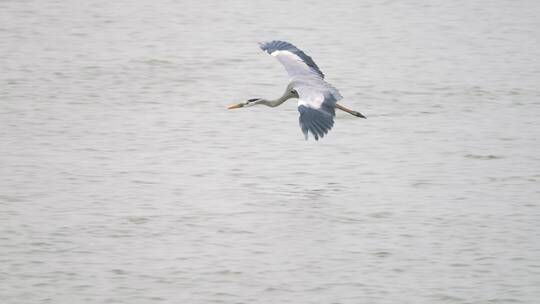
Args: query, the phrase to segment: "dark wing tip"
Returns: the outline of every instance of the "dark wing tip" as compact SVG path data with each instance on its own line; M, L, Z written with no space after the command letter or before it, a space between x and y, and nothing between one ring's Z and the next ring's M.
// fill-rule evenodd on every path
M270 54L278 50L282 50L299 49L290 43L284 41L276 40L271 40L273 41L258 42L259 46L262 50L267 52Z

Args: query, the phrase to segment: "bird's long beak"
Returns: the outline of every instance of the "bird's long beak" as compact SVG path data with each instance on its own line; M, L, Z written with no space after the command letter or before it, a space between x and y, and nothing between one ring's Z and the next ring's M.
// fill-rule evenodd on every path
M229 110L232 109L240 108L244 106L244 103L237 103L239 104L234 104L227 107Z

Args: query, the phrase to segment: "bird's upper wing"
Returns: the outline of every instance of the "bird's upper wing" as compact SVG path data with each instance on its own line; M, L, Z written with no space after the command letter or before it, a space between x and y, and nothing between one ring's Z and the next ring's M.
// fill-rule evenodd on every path
M258 43L261 49L271 55L276 57L284 66L291 79L297 76L304 75L315 75L323 79L324 75L322 72L312 59L301 50L288 42L275 40L273 41Z
M274 56L283 64L289 75L293 87L297 92L299 96L298 105L298 110L300 114L299 120L300 126L305 137L308 138L308 132L312 134L316 140L323 137L334 126L335 106L336 102L342 98L338 90L324 80L324 75L320 70L313 60L302 51L290 43L282 41L271 41L269 42L260 43L261 49Z

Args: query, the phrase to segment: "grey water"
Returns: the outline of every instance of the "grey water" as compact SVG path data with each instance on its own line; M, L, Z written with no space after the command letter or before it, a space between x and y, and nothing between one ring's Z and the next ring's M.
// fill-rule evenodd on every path
M321 1L152 1L2 0L0 4L0 303L538 303L540 287L540 8L538 1ZM295 100L276 108L256 107L227 111L226 105L256 97L275 98L282 93L289 79L278 61L259 50L256 42L275 39L290 41L312 56L329 80L343 94L342 104L368 116L367 121L339 112L333 130L321 141L305 141L299 127Z

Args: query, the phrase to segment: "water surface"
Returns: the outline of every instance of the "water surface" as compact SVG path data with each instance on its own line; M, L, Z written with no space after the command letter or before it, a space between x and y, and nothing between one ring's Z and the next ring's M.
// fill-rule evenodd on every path
M534 1L204 1L49 1L0 1L0 265L0 297L3 303L526 303L534 303L540 296L540 119L540 6ZM258 49L256 41L286 39L307 51L345 98L342 103L369 116L365 121L339 112L334 129L321 141L305 141L299 129L295 101L274 109L263 107L226 111L226 105L249 98L279 96L288 82L286 74L278 62Z

